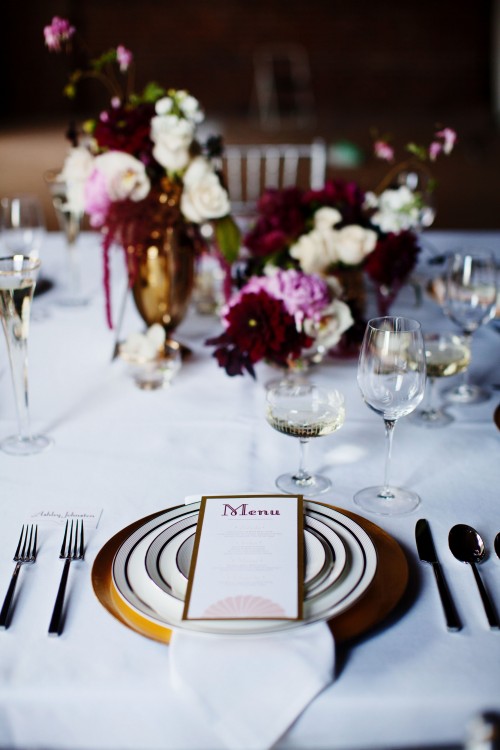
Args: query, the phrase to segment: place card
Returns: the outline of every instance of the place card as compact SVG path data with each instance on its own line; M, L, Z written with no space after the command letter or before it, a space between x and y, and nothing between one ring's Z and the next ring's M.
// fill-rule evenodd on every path
M67 521L78 520L82 520L84 525L89 528L97 528L103 509L95 507L81 508L74 508L53 506L51 507L39 507L35 509L28 515L27 522L57 526L64 526Z
M299 495L252 495L237 496L206 496L202 497L183 615L183 620L234 620L245 619L300 620L302 616L303 588L303 498Z

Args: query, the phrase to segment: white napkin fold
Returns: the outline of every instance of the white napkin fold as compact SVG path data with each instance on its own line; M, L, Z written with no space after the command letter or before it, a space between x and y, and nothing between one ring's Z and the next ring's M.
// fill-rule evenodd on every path
M335 649L333 637L327 623L321 622L274 634L253 636L230 636L208 635L185 631L174 631L170 642L169 659L172 684L180 696L189 702L191 711L197 710L212 726L225 745L232 750L267 750L271 748L309 704L334 678Z
M277 633L248 636L229 636L209 635L187 631L174 631L170 642L169 655L172 684L189 703L191 710L198 710L212 726L226 746L232 750L267 750L273 746L315 697L334 679L335 647L333 636L326 622L320 622ZM201 495L192 495L185 498L185 503L189 504L201 499Z

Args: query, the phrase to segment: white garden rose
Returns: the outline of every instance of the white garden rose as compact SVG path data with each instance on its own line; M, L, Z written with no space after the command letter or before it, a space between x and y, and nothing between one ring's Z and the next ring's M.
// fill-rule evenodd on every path
M304 320L304 332L315 339L314 348L318 351L326 352L335 346L339 341L344 332L350 328L354 322L349 306L345 303L335 298L322 312L322 316L319 322L315 322L309 319Z
M153 155L157 162L169 172L180 172L189 164L189 149L194 137L195 126L193 122L173 115L168 114L154 116L151 121L151 138L154 144Z
M173 101L171 97L167 96L156 101L155 106L155 111L158 116L168 115L171 111L173 107Z
M85 207L85 193L84 195L85 184L93 168L94 158L87 148L81 146L71 148L65 160L62 170L57 179L66 184L66 205L68 210L79 213L84 211Z
M198 101L196 98L183 91L181 92L177 92L177 97L179 106L182 112L187 119L197 124L201 123L204 119L204 114Z
M151 186L143 163L129 154L119 151L109 151L94 158L93 165L94 169L98 171L104 179L107 195L112 202L129 199L136 202L144 199L149 193Z
M204 221L224 217L230 213L230 203L228 193L221 184L219 179L208 160L201 156L195 158L190 164L185 173L183 179L184 185L181 197L181 211L187 220L196 223L200 223Z
M375 247L377 240L377 234L372 230L368 230L358 225L349 225L339 230L335 230L335 245L339 261L347 265L359 265L364 259Z
M340 222L343 219L341 214L336 208L326 206L317 210L314 215L314 225L316 229L330 229Z
M338 257L335 244L335 231L331 229L313 229L312 231L299 237L295 244L291 245L290 252L291 257L299 261L301 269L304 273L311 274L320 274L324 272L329 265L338 261Z

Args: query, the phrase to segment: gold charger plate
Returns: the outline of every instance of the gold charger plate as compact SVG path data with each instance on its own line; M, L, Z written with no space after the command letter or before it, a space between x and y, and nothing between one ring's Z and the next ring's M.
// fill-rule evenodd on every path
M337 642L344 642L359 636L381 622L393 609L402 597L407 586L409 573L406 557L400 545L386 532L378 526L365 518L339 507L319 503L344 514L360 525L370 537L375 547L377 555L377 568L374 578L366 592L349 608L330 620L329 624ZM99 551L92 567L92 583L95 594L102 605L118 620L128 627L142 635L168 644L172 632L167 626L154 622L142 616L118 598L112 585L112 565L116 552L128 537L144 524L162 514L163 510L135 522L113 536Z

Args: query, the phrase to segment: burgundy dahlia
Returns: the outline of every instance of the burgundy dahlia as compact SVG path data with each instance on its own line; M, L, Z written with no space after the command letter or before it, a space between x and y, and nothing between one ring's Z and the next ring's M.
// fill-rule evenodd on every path
M229 308L224 318L227 328L221 336L210 339L205 343L218 346L214 353L220 366L224 367L229 375L243 374L245 369L254 377L253 365L263 359L285 366L290 359L298 359L303 348L311 345L311 339L305 334L297 330L294 317L288 313L282 301L270 296L264 291L242 295L238 304Z

